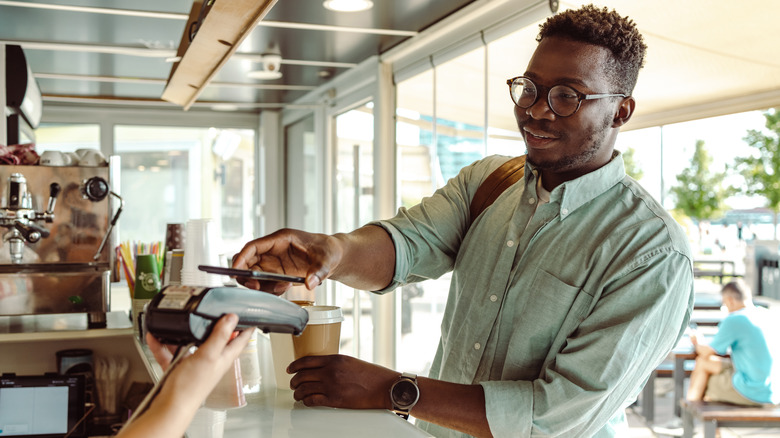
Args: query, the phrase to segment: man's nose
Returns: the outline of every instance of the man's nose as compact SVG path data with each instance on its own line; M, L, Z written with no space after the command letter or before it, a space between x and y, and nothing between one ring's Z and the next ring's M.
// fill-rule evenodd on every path
M538 120L543 119L553 120L555 118L555 114L550 107L547 99L540 96L533 105L525 109L526 114L534 119Z

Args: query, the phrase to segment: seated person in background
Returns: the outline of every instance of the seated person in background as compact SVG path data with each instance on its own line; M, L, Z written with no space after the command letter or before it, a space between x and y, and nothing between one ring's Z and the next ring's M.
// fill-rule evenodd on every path
M736 280L725 285L721 291L723 304L727 307L729 314L719 325L718 332L708 346L697 342L696 336L692 335L691 340L696 348L697 358L691 376L687 399L691 401L700 400L726 402L734 404L751 406L780 403L780 345L778 317L769 310L753 306L750 288L741 280ZM731 360L722 356L728 354L730 349Z
M147 410L118 433L117 438L139 438L143 437L174 438L182 437L199 408L248 343L254 329L244 330L236 339L230 340L239 318L232 313L222 317L217 323L208 339L191 355L182 359L170 374ZM163 369L167 368L173 358L170 351L148 333L146 340L156 359Z

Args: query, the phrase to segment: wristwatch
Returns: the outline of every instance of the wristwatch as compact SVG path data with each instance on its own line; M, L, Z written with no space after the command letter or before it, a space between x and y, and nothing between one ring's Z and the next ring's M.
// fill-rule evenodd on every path
M403 373L395 383L391 386L390 395L393 412L405 419L408 419L410 410L415 406L419 399L420 392L417 383L417 375L409 373Z

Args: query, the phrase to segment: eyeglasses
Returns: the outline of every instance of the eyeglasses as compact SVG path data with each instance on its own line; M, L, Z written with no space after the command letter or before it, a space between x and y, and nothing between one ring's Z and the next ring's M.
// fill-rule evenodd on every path
M572 115L577 112L583 100L590 100L611 97L628 97L624 94L584 94L566 85L556 85L548 89L547 97L547 101L550 108L555 114L561 117L567 117ZM532 80L526 77L521 76L507 80L512 100L518 107L526 109L531 107L535 104L545 88L541 86L537 86Z

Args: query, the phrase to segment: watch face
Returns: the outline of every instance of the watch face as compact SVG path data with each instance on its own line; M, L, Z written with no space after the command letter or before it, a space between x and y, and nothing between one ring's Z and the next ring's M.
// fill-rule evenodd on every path
M405 408L413 406L417 402L419 395L419 391L416 385L412 382L408 380L400 380L392 387L392 400L398 408Z

